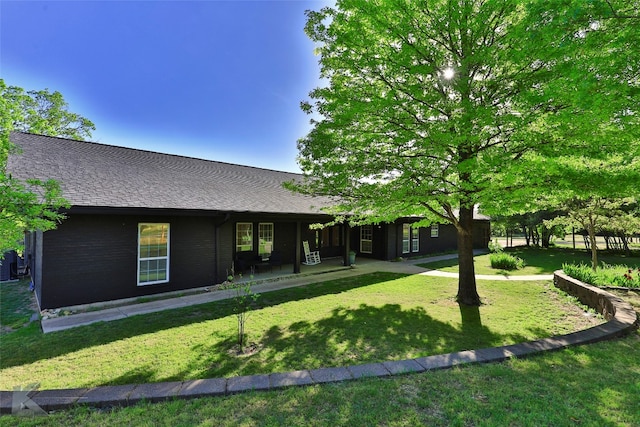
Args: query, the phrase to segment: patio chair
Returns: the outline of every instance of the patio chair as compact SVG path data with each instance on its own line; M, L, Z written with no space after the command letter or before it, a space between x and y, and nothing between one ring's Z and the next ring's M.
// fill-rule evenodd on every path
M278 251L272 251L270 256L269 259L269 264L271 267L271 271L273 268L273 266L278 266L280 270L282 269L283 259L283 257L282 252Z
M259 257L251 251L241 251L236 253L235 262L235 273L243 273L247 271L254 272L255 265L260 261Z
M321 263L320 255L319 251L310 251L309 241L303 241L303 247L306 261L302 263L305 265L316 265Z

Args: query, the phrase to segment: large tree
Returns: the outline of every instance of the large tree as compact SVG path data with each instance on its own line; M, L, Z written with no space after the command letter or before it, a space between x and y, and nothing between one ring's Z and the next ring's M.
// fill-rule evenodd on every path
M638 145L629 129L638 122L638 55L629 54L638 38L637 1L567 0L546 1L496 0L338 0L335 7L307 12L306 34L317 44L322 76L326 84L310 92L310 100L302 103L302 109L312 115L312 131L298 142L300 165L306 179L293 187L308 194L336 196L335 214L347 214L354 223L390 221L407 216L423 216L422 225L444 221L455 225L458 235L459 273L458 302L468 305L480 305L473 265L473 211L478 206L500 212L524 211L536 206L535 197L561 185L570 191L570 178L558 181L566 165L576 166L576 156L606 161Z
M57 136L80 139L89 138L95 127L91 121L77 114L68 111L68 105L58 91L52 93L47 90L33 91L26 91L16 86L8 86L0 78L0 259L5 251L20 248L23 232L31 230L48 230L54 228L63 217L59 209L67 204L61 194L59 185L53 180L44 181L32 179L25 182L16 179L7 173L7 161L10 153L19 154L20 149L11 142L10 135L13 130L53 136Z

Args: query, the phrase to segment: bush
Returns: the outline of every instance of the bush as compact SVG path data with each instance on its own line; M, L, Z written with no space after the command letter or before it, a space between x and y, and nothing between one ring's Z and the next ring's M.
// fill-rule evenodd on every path
M497 252L490 255L490 259L491 267L495 269L508 270L515 270L523 268L525 266L525 262L520 258L506 253L501 252Z
M495 240L491 240L488 244L488 248L491 253L502 253L503 251L503 249L497 239L494 241Z
M579 265L573 264L562 264L563 271L568 275L583 282L602 287L611 286L634 288L640 288L640 268L634 269L624 265L610 265L603 263L602 267L596 272L593 271L590 265L580 263Z
M579 264L566 264L566 263L562 265L563 272L569 276L574 278L585 283L596 285L598 280L598 275L592 270L591 266L587 265L583 263Z

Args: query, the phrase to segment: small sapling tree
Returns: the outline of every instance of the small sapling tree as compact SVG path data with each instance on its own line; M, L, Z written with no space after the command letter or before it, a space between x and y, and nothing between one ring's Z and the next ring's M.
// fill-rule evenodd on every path
M228 276L226 287L232 291L233 310L237 320L237 344L239 348L238 352L243 354L246 343L246 337L245 330L246 322L260 295L253 291L254 281L242 282L235 282L234 266L232 264L231 272Z

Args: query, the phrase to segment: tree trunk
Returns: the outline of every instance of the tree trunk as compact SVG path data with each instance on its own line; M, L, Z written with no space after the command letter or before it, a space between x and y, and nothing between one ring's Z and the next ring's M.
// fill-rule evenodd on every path
M549 248L550 246L550 241L552 233L552 230L543 225L541 225L542 231L541 246L544 248Z
M529 247L531 242L530 241L530 237L528 229L526 225L524 225L522 226L523 230L523 233L525 237L526 241L526 246Z
M625 252L626 256L631 257L632 255L631 251L628 245L629 241L630 243L630 238L628 238L624 232L620 232L619 234L622 241L623 248Z
M459 269L459 280L458 293L456 298L459 304L471 306L478 306L481 304L476 285L474 264L473 251L473 209L461 208L459 222L457 229L458 255Z
M589 239L591 248L592 260L592 269L594 272L597 270L598 262L597 247L596 242L595 227L593 224L589 224L588 229Z

